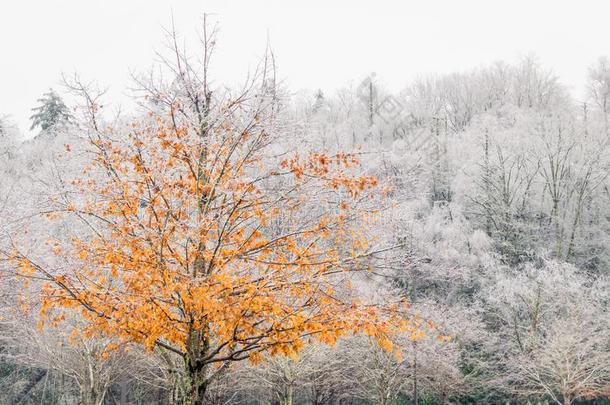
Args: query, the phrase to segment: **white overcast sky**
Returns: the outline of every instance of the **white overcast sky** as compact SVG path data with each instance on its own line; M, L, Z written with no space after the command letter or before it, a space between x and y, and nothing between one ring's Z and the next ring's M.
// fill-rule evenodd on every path
M239 0L0 0L0 115L7 114L27 133L31 108L36 105L36 99L51 86L59 90L60 72L79 72L85 79L94 79L109 87L112 101L126 103L125 88L130 85L129 72L146 70L154 59L154 50L161 48L164 27L169 26L172 12L178 31L194 39L204 12L213 13L221 25L214 71L217 82L235 83L254 65L264 49L269 36L277 60L280 74L292 90L320 88L328 92L375 71L391 89L399 89L415 76L423 73L460 71L498 60L514 61L518 56L532 52L580 97L588 67L601 55L610 55L610 1L516 0L350 0Z

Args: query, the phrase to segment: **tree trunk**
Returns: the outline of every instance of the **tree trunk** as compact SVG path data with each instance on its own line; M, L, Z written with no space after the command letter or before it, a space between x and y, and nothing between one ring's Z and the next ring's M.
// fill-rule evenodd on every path
M292 405L293 401L293 387L294 386L290 385L286 388L286 394L282 405Z
M563 231L560 223L559 212L559 202L555 197L553 200L553 207L551 213L554 222L555 228L554 232L555 234L555 255L557 259L562 259Z
M128 377L124 376L121 378L120 387L120 405L128 405L128 383L127 378Z
M186 394L184 400L184 405L203 405L205 402L205 396L210 380L208 374L209 368L209 364L204 361L209 349L210 342L207 336L208 329L191 330L188 337L187 344L187 352L183 359L186 373Z
M187 384L188 384L187 393L184 403L186 405L205 405L205 396L208 386L208 381L206 377L206 368L196 362L195 363L195 367L189 367L189 374Z
M88 387L81 392L81 405L101 405L104 401L105 396L106 392L105 390L98 390L93 387Z
M413 346L414 350L413 355L413 362L414 367L413 378L413 402L412 400L413 405L418 405L418 397L417 376L417 342L413 342Z

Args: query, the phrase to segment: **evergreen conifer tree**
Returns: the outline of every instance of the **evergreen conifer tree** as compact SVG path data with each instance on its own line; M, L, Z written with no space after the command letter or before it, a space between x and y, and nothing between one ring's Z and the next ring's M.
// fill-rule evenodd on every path
M59 125L68 124L71 120L71 116L67 107L59 95L51 88L49 92L45 93L42 98L38 99L40 105L31 110L35 112L30 118L32 122L31 130L40 127L42 131L47 131Z

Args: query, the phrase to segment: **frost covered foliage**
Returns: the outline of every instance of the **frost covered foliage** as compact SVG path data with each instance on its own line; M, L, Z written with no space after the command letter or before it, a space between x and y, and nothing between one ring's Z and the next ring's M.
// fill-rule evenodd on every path
M50 131L56 127L68 124L72 118L67 107L60 96L52 89L51 89L38 100L39 105L31 110L35 113L30 118L32 122L31 129L32 130L39 127L42 132Z
M23 141L7 118L0 119L0 240L2 256L0 326L0 403L165 404L358 404L542 402L566 404L607 400L610 390L610 160L608 118L610 111L610 65L604 57L589 70L586 103L574 101L558 79L529 56L512 64L498 63L471 71L422 77L395 95L383 87L381 78L373 77L328 95L318 91L292 93L275 82L273 55L268 53L243 87L234 90L211 80L209 67L215 32L206 25L199 64L175 45L160 70L166 74L137 77L138 111L113 116L102 93L74 78L66 87L80 103L67 107L58 93L46 93L31 119L46 135Z
M610 378L610 373L608 368L610 339L606 327L610 323L607 308L610 297L607 278L594 277L568 264L551 261L537 267L529 265L518 271L507 269L505 273L496 275L492 285L482 298L490 326L495 332L494 341L504 343L493 349L491 368L502 367L502 372L492 371L496 381L502 379L507 390L524 395L548 396L558 402L569 403L575 398L594 398L606 395Z

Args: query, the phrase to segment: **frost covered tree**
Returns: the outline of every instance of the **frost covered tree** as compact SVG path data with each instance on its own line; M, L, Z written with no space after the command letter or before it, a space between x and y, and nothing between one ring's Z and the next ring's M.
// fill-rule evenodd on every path
M491 354L492 372L491 384L523 398L545 396L560 404L570 404L577 399L595 398L607 394L610 387L610 320L608 316L608 279L604 277L595 277L578 270L574 266L558 262L546 262L541 267L530 266L518 271L505 269L496 273L482 296L488 325L494 337L487 342Z
M30 118L32 124L30 129L33 130L38 127L44 132L48 131L58 126L68 124L72 118L68 108L65 104L60 96L51 88L48 92L43 94L43 96L37 100L40 105L32 109L34 113Z
M358 160L352 153L297 150L280 136L286 132L274 90L269 88L271 73L266 62L241 92L213 95L207 70L214 43L213 34L204 23L203 64L195 66L177 46L168 67L177 73L172 82L146 82L147 95L162 104L162 111L152 111L124 126L88 124L93 131L86 147L90 165L72 184L75 192L57 198L49 216L66 216L88 231L80 235L63 235L49 242L47 252L28 253L28 243L15 243L11 257L21 278L47 279L39 294L42 318L57 326L61 321L53 308L79 309L85 321L85 335L113 337L121 342L139 344L150 351L162 350L173 354L173 368L180 377L179 401L190 404L205 404L207 389L216 377L237 361L260 362L264 355L295 355L313 339L330 345L344 334L362 332L374 337L387 350L392 350L391 335L411 328L401 297L365 296L353 287L364 267L374 265L371 258L378 248L367 243L366 227L356 225L369 217L365 210L375 209L377 178L358 171Z
M602 117L606 134L608 133L608 122L610 110L610 62L607 57L600 57L596 64L590 67L588 76L587 87L588 95L594 106L598 110Z
M6 159L10 159L14 154L14 150L17 143L18 131L15 125L13 124L8 116L0 116L0 157ZM7 167L5 164L0 170L6 169Z

